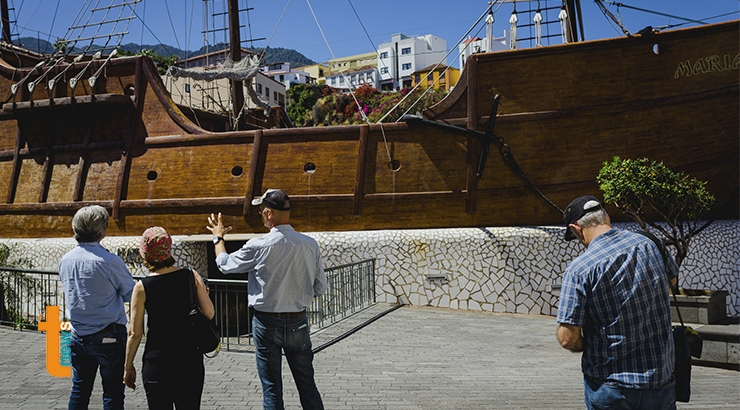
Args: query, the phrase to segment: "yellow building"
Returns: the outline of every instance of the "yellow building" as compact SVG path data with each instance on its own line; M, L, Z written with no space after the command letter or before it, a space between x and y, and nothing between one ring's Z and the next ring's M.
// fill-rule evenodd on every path
M330 72L327 76L330 74L337 74L341 72L345 72L354 71L362 67L369 65L377 66L378 62L378 55L374 52L367 53L344 57L337 58L329 60L328 64Z
M299 67L294 70L298 71L302 71L308 74L313 82L320 84L325 84L326 78L331 75L331 70L327 64L318 63L316 64Z
M444 65L436 66L432 65L417 71L412 74L412 87L415 87L418 83L423 88L429 88L430 86L441 91L450 91L456 84L460 77L460 70L456 68Z

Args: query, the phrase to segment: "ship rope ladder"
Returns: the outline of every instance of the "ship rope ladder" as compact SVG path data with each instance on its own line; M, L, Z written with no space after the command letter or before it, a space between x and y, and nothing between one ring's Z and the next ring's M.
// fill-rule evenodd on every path
M28 91L32 94L36 86L56 67L65 63L67 55L78 52L81 46L83 50L58 74L47 82L50 95L59 81L64 79L67 71L86 56L93 54L87 64L75 75L69 81L69 85L73 90L84 74L95 62L100 60L107 50L108 55L98 68L88 79L89 86L94 89L97 79L102 75L109 61L115 57L132 20L136 19L135 6L143 0L112 0L108 6L97 6L101 0L97 0L96 6L90 9L89 17L83 22L84 10L91 5L87 2L78 13L73 23L68 29L64 37L56 42L54 52L38 64L16 83L11 86L11 95L8 101L15 98L20 88L38 70L46 69L34 80L26 84ZM103 45L96 45L95 40L105 40ZM106 29L110 27L110 33L102 34ZM126 15L126 10L131 11Z

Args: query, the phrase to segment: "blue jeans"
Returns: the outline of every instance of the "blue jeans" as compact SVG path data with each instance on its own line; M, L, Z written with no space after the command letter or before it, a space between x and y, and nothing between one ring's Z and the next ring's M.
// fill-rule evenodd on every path
M622 409L627 410L676 410L675 391L675 381L672 381L662 386L652 389L632 389L620 387L614 383L601 381L587 376L584 379L585 402L587 409L592 410Z
M68 410L81 409L87 409L98 369L100 369L103 391L103 404L105 410L124 409L124 393L123 376L127 333L125 325L113 325L113 329L96 333L92 335L78 337L73 334L71 345L71 361L73 373L73 386L68 405Z
M257 370L262 384L263 394L263 406L265 410L284 410L282 378L282 352L284 352L299 393L302 409L324 409L322 400L314 380L313 355L307 316L288 318L276 318L263 315L255 311L252 322Z

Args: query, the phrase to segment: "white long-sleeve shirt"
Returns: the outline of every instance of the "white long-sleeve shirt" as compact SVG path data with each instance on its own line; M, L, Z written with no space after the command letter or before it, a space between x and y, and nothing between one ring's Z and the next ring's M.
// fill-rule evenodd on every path
M313 298L324 294L327 289L327 281L321 260L319 246L313 238L297 232L288 224L274 226L266 236L249 240L242 248L230 254L223 252L216 256L216 263L220 271L225 274L236 273L248 273L248 304L258 311L267 312L300 312L311 305Z

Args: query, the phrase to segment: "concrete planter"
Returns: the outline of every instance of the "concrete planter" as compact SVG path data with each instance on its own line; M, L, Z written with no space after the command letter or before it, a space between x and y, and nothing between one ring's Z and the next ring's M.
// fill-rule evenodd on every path
M701 290L681 289L680 294L676 296L676 302L671 295L671 307L672 321L678 323L679 321L675 306L677 300L680 312L684 322L694 324L711 324L718 323L727 318L727 296L730 294L726 291L709 291Z

